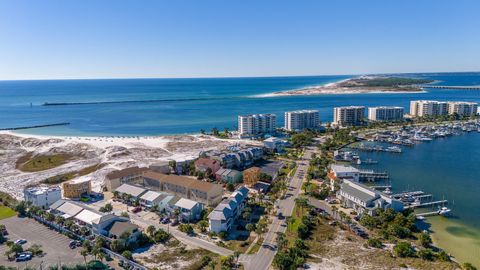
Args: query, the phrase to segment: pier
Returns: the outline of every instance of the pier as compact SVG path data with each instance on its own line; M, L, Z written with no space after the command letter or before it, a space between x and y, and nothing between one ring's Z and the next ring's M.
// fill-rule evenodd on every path
M404 208L406 209L415 208L426 207L430 206L441 205L448 204L448 201L446 200L439 200L441 201L436 201L428 202L417 204L413 204L405 205Z
M384 190L388 188L389 189L393 188L392 187L391 185L374 185L376 186L372 186L370 187L376 190Z
M0 131L17 130L29 129L38 128L48 127L59 126L63 126L70 125L70 123L68 122L63 122L63 123L45 124L41 125L25 126L18 127L4 128L0 128Z
M415 214L416 218L417 217L424 216L422 217L434 216L439 215L439 210L436 211L428 212Z
M394 194L391 196L395 198L400 198L406 196L411 196L413 197L423 195L426 193L422 191L414 191L410 192L406 192Z
M389 176L387 172L376 172L372 170L360 170L359 172L359 176L360 180L365 181L369 181L373 182L373 181L389 179Z
M480 90L480 86L454 86L442 85L417 85L418 87L425 88L443 89L450 89L467 90Z

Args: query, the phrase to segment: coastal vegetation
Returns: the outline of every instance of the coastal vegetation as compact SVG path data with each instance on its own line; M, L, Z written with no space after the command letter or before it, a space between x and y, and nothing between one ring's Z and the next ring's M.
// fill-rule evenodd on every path
M418 84L425 84L434 82L433 80L425 79L406 78L398 77L370 77L366 78L362 77L357 79L353 79L349 82L341 83L342 86L349 87L356 87L360 86L373 87L389 87L404 86L408 86Z
M66 163L74 157L72 155L66 154L39 155L33 156L33 153L28 153L18 159L16 163L16 168L21 171L26 172L36 172L51 169L62 165Z
M42 181L41 182L41 183L46 184L53 185L62 183L70 180L74 178L86 175L94 172L104 167L107 164L100 163L90 166L89 166L77 171L74 171L58 175L50 177Z

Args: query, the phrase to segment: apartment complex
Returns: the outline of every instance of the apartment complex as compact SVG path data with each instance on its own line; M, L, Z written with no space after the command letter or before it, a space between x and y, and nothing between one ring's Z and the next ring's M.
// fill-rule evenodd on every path
M274 133L276 128L276 114L255 114L251 115L238 116L238 130L240 137L252 137L261 135Z
M108 191L112 191L116 189L121 185L125 183L141 183L143 179L142 174L149 169L147 168L132 167L119 170L113 171L107 174L106 177L105 185Z
M73 199L78 199L83 195L89 195L91 192L91 181L88 179L83 179L79 178L81 179L77 179L67 182L63 183L62 188L63 186L63 197Z
M299 110L297 111L293 111L285 112L285 120L284 129L291 131L298 131L306 129L313 129L318 128L319 124L319 110Z
M43 209L47 209L51 205L57 201L61 199L61 191L60 187L56 186L39 186L35 187L31 187L24 190L24 198L26 202L31 202L33 206L39 207Z
M470 116L475 115L477 114L478 104L474 102L449 102L448 105L448 113L451 114L456 114L466 116Z
M197 201L205 205L212 206L217 204L221 201L223 193L223 189L221 185L198 180L183 176L173 175L168 175L149 171L144 173L143 177L144 182L143 184L150 189L167 192L183 198L185 198Z
M251 166L257 161L263 159L264 152L261 147L251 147L243 148L236 146L232 146L223 151L210 151L201 153L201 156L205 156L213 160L219 161L219 164L224 168L231 169L235 168L240 170Z
M353 126L360 125L362 124L365 117L365 107L363 106L347 106L345 107L335 107L334 110L334 119L333 123L336 125L341 126Z
M404 107L388 106L383 106L379 107L372 107L368 108L368 119L372 121L399 121L403 120L404 111Z

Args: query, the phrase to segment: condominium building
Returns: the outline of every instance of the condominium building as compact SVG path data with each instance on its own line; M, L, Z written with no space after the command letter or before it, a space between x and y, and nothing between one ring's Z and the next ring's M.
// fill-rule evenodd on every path
M240 136L243 137L263 135L265 134L274 133L276 128L276 114L256 114L250 115L238 116L238 131Z
M183 176L173 175L168 175L149 171L144 173L144 185L148 188L154 190L167 192L183 198L194 200L208 206L213 206L217 204L222 200L223 190L222 186L220 185L194 179Z
M141 183L143 179L142 174L149 169L148 168L134 167L131 167L120 170L116 170L111 172L106 175L105 184L108 191L112 191L116 189L121 185L125 183L133 184L136 183Z
M448 113L448 102L444 102L424 100L420 100L416 101L411 101L410 104L410 115L414 116L415 117L434 116L447 115Z
M456 114L466 116L476 115L477 114L478 104L474 102L448 102L448 114Z
M285 120L284 129L291 131L297 131L305 129L313 129L318 128L319 124L319 110L299 110L295 111L285 112Z
M63 186L63 197L73 199L78 199L83 195L89 195L91 192L91 181L88 179L81 178L79 179L71 180L71 181L63 183L62 188Z
M353 126L360 125L362 124L365 117L365 107L363 106L347 106L345 107L335 107L334 110L334 119L333 123L336 125L341 126Z
M36 206L45 209L57 201L61 199L61 191L60 187L56 186L35 186L37 187L32 187L24 189L24 198L26 202L31 202L33 206Z
M396 107L392 106L388 107L386 106L382 106L380 107L372 107L368 108L368 119L372 121L398 121L403 120L404 111L404 107Z

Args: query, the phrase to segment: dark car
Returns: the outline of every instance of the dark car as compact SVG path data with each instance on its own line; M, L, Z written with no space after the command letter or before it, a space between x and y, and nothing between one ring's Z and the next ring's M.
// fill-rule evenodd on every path
M278 219L281 220L285 219L284 215L280 212L279 214L278 212Z

